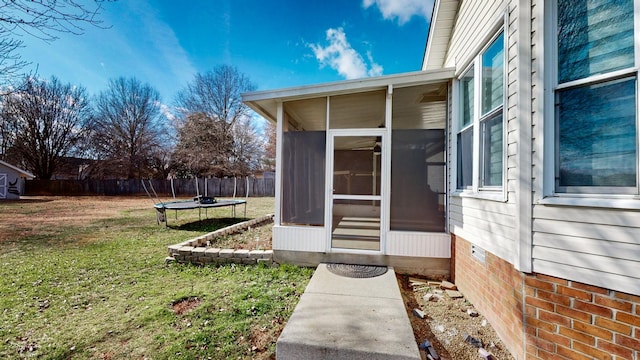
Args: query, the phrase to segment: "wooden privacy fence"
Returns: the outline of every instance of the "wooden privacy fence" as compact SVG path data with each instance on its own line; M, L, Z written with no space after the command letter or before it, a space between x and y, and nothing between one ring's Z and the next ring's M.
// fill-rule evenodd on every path
M159 197L164 198L178 197L190 197L198 194L216 197L243 197L247 196L254 197L270 197L275 196L275 180L271 178L201 178L197 179L173 179L173 191L171 184L171 180L155 179L144 181L147 188L151 193L150 182ZM44 195L65 196L98 195L114 196L119 195L147 195L141 181L142 180L97 180L90 179L86 180L30 180L25 182L25 195Z

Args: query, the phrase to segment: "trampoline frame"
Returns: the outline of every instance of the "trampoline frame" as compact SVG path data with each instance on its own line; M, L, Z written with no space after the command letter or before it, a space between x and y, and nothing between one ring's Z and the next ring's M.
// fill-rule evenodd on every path
M218 200L213 203L201 203L195 200L177 200L179 201L162 202L154 204L154 208L156 209L157 221L158 225L163 222L168 226L168 218L166 215L166 210L175 210L175 218L177 221L177 214L179 210L187 210L198 209L199 215L199 220L202 220L202 209L205 209L205 216L208 216L207 210L210 208L225 207L232 207L231 214L235 219L236 215L236 205L244 205L244 217L246 217L246 200Z

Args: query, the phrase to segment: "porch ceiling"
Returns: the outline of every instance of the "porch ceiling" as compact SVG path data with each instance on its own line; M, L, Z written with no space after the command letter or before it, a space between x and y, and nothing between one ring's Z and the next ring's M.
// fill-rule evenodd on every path
M369 92L377 90L386 90L391 85L394 90L394 117L404 112L403 116L411 116L428 122L429 114L424 112L424 107L415 105L430 102L438 103L446 101L446 93L442 93L442 85L448 82L454 76L454 68L443 69L406 73L379 77L361 79L275 90L254 92L242 94L243 101L251 108L271 122L277 122L277 103L282 102L288 102L288 111L294 118L305 119L301 127L307 130L321 128L326 120L326 104L324 100L326 96L331 96ZM361 114L372 111L370 102L357 102L357 95L349 105L349 111ZM295 100L304 100L304 106L296 106ZM402 111L395 113L396 107ZM366 118L364 115L358 118Z

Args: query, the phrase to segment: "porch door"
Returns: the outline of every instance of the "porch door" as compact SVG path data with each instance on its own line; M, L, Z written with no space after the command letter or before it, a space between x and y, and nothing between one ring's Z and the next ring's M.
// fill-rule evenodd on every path
M327 209L331 224L330 243L330 251L351 251L380 252L382 248L381 243L384 237L381 218L383 213L382 208L383 201L382 192L384 182L383 163L384 130L376 129L374 130L358 130L333 132L330 141L331 156L330 163L331 170L330 183L330 203Z

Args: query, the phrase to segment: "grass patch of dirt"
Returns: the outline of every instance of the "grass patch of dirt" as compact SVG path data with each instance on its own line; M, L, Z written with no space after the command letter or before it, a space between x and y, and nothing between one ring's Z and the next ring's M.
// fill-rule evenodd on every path
M190 297L182 299L173 302L172 305L173 312L177 315L182 315L194 309L199 306L203 302L199 298L195 297Z

